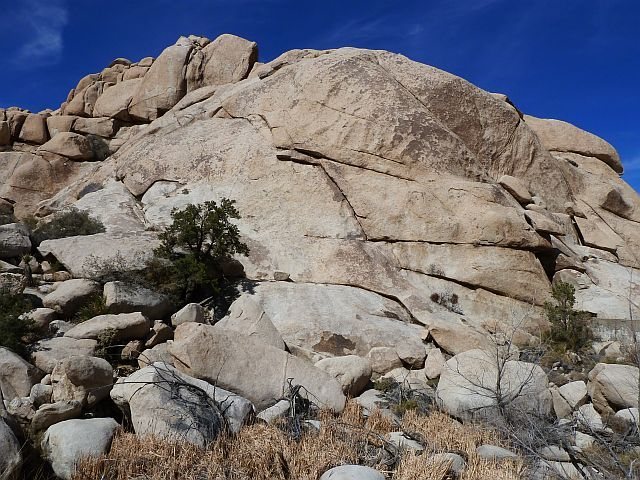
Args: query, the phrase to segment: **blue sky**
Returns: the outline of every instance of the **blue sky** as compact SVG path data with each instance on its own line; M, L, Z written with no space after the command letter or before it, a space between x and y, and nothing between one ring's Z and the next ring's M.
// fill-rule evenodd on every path
M366 0L325 0L321 1L257 0L0 0L0 107L18 105L36 111L48 107L56 108L76 82L87 73L98 72L115 57L135 59L157 54L183 34L199 34L212 38L226 31L258 42L261 61L267 61L292 48L332 48L346 45L394 51L461 76L484 89L508 94L521 110L534 116L563 119L602 136L619 150L626 170L625 179L640 191L640 0Z

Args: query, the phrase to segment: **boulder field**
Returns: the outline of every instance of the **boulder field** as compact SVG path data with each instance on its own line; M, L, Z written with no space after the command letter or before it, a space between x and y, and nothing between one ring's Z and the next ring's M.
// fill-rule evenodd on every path
M44 431L41 447L59 477L70 478L76 458L107 451L116 426L111 420L81 417L100 402L112 402L131 417L134 430L205 445L230 422L236 432L243 423L287 413L292 387L302 386L302 397L339 413L350 395L366 406L379 394L371 390L370 378L401 378L431 393L444 411L461 418L471 410L494 407L484 392L497 374L482 364L488 351L502 345L500 334L508 334L514 351L536 345L547 322L543 308L555 281L576 286L576 307L602 319L630 320L640 316L636 299L640 294L640 196L620 178L624 166L616 150L604 140L567 122L525 116L505 95L487 92L456 76L393 53L352 48L290 51L267 63L259 63L256 43L231 35L212 40L196 36L182 37L154 58L116 60L100 72L83 77L58 109L34 113L15 107L0 110L0 286L23 292L26 287L17 264L24 253L38 253L32 269L44 282L27 290L44 304L29 315L54 337L41 339L30 351L32 365L6 349L0 349L0 444L7 453L3 466L8 472L18 464L17 440L3 416L16 418L23 431ZM159 243L158 233L171 222L172 209L224 198L234 200L241 217L236 223L250 254L238 257L245 282L227 316L216 324L198 303L177 310L161 294L117 280L105 283L97 266L113 265L122 272L138 269ZM601 414L638 408L637 367L600 364L586 378L551 389L543 368L513 358L507 363L509 389L526 394L521 407L536 414L589 419L592 432ZM22 221L32 214L41 219L70 207L87 212L105 225L103 233L47 240L34 249ZM125 376L97 356L106 337L123 344L122 358L138 360L142 370ZM102 292L106 311L75 326L64 321ZM185 408L176 396L194 404L235 402L232 409ZM94 435L93 444L65 443L69 436ZM610 379L615 377L636 378L621 393ZM327 472L322 478L347 478L344 474ZM44 268L55 260L57 271Z

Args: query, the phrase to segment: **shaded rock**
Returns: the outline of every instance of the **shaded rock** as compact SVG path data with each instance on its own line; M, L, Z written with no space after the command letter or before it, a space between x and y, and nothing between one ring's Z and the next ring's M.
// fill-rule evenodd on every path
M76 400L65 400L40 406L32 418L31 427L32 432L39 432L44 430L57 423L67 420L79 417L82 411L82 403Z
M321 360L314 366L328 373L335 378L340 384L345 395L349 397L356 397L362 392L370 380L372 373L371 363L368 360L358 356L352 355L347 356L328 358Z
M72 356L58 362L51 374L51 378L53 390L52 399L55 402L77 400L84 406L92 406L109 395L113 381L113 370L110 364L105 360L100 358L87 356Z
M119 425L113 418L94 418L92 419L73 419L57 423L47 429L41 443L41 447L44 455L50 462L56 475L65 480L70 480L75 470L76 464L81 458L92 457L97 457L108 452L115 432Z
M271 405L288 391L289 383L302 386L301 392L318 405L339 412L343 410L346 401L341 387L334 378L312 365L281 350L272 347L250 337L211 326L193 323L179 325L175 332L175 338L169 348L178 369L194 377L213 382L224 388L230 389L253 402L257 409L262 409Z
M454 453L448 452L443 453L438 453L430 456L431 460L437 463L442 463L449 464L449 471L450 471L457 475L461 475L464 471L466 467L466 463L464 459L459 455Z
M116 404L129 411L136 435L143 436L153 434L165 439L185 441L203 447L215 439L223 431L226 421L232 433L237 433L245 422L253 412L253 405L246 399L200 380L188 376L165 364L156 363L140 370L126 378L118 380L111 393L111 397Z
M538 450L538 453L543 459L552 461L563 462L569 462L570 460L569 454L562 448L556 445L549 445Z
M8 479L18 478L22 467L22 461L21 446L12 430L6 423L4 419L0 416L0 452L3 452L0 456L0 476L3 480Z
M496 386L498 371L496 360L490 352L479 350L468 350L449 359L441 374L436 393L437 401L449 414L460 417L477 415L481 416L493 414L497 404ZM551 395L547 386L549 380L540 366L530 363L512 360L508 360L504 365L501 383L502 393L501 400L507 404L507 408L511 407L520 411L543 415L548 414L552 406Z
M102 336L106 335L110 336L112 341L117 342L123 342L136 339L142 339L146 337L149 331L150 325L149 321L145 316L138 312L124 314L110 314L98 316L77 325L65 333L65 337L80 339L88 339L99 340Z
M285 350L286 347L281 335L271 321L269 317L259 303L255 301L249 296L242 296L232 304L227 315L216 324L218 327L237 332L254 338L278 349Z
M181 324L190 322L197 323L206 323L205 318L205 312L204 308L200 305L196 303L189 303L182 308L171 316L171 323L174 328Z
M51 322L57 318L58 313L54 310L50 308L36 308L36 309L28 313L28 317L33 321L36 328L41 331L48 331L49 325Z
M140 355L144 348L144 342L140 340L132 340L127 343L123 348L121 352L121 359L126 361L129 360L133 360L137 359Z
M24 225L17 223L10 223L12 224L0 225L0 258L10 259L11 258L19 257L30 252L31 250L31 242L29 238L29 231Z
M0 391L4 399L9 402L16 397L28 397L33 386L38 383L44 374L35 367L7 348L0 347Z
M43 404L51 403L52 389L51 385L47 385L40 383L33 385L29 397L36 409L38 408Z
M96 282L85 279L72 279L63 282L52 292L47 295L43 300L43 305L54 310L59 313L69 317L73 316L85 303L95 295L100 292L100 285Z
M11 141L11 135L9 123L6 121L0 121L0 146L10 145Z
M97 341L93 339L77 339L63 336L38 341L34 345L33 351L31 355L31 359L36 366L44 372L51 373L58 362L66 358L76 355L89 356L93 356L97 347ZM69 328L73 328L72 323Z
M119 281L105 283L103 293L105 300L105 304L110 313L116 314L123 313L141 312L143 315L152 320L165 318L173 311L173 305L167 296L142 287L137 285L129 284Z
M620 419L637 428L640 423L640 412L638 408L628 408L619 411L615 413L615 417Z
M76 133L68 132L60 132L37 149L37 153L51 153L65 157L76 161L91 160L94 155L91 142L85 137Z

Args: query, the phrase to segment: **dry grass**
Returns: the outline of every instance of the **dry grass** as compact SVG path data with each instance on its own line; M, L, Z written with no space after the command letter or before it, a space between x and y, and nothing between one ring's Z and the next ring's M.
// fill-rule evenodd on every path
M226 436L220 438L205 450L183 443L172 443L149 437L141 439L130 433L120 432L114 440L110 453L100 458L84 460L79 467L73 480L103 479L108 480L202 480L261 480L274 479L317 480L325 470L338 465L352 463L368 465L381 471L389 478L404 480L420 478L446 479L449 464L430 460L428 454L416 455L408 451L396 456L383 439L386 433L397 430L387 418L376 412L367 419L362 418L359 405L350 401L343 414L337 417L325 412L319 416L323 426L319 432L311 430L295 442L281 430L273 425L254 424L246 427L235 437ZM506 462L498 465L478 459L475 455L475 447L482 443L500 443L494 434L473 427L463 426L443 414L435 413L429 416L407 413L403 423L403 429L421 436L427 445L427 451L456 451L468 459L468 467L461 479L518 479L521 466L519 462Z

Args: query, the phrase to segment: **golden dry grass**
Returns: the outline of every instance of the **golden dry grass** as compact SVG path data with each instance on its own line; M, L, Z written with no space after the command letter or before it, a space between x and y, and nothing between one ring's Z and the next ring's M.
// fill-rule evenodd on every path
M418 455L404 451L399 458L379 448L385 444L384 434L398 429L378 411L366 419L362 417L360 407L354 402L350 402L342 415L336 417L326 412L319 415L322 426L319 432L308 432L296 442L275 426L259 424L246 426L237 436L223 436L204 450L185 443L172 443L149 437L141 439L130 433L120 432L114 440L110 453L97 459L85 459L79 466L73 480L177 480L268 480L316 480L328 469L338 465L352 463L369 465L395 480L414 480L418 478L446 479L449 464L430 460L428 453ZM522 466L520 462L494 463L480 460L475 454L475 446L485 443L501 444L496 435L472 426L463 426L443 414L435 413L428 416L422 416L409 412L402 421L404 430L420 435L427 444L427 450L435 452L456 451L468 459L468 466L462 480L491 479L505 480L518 479Z

